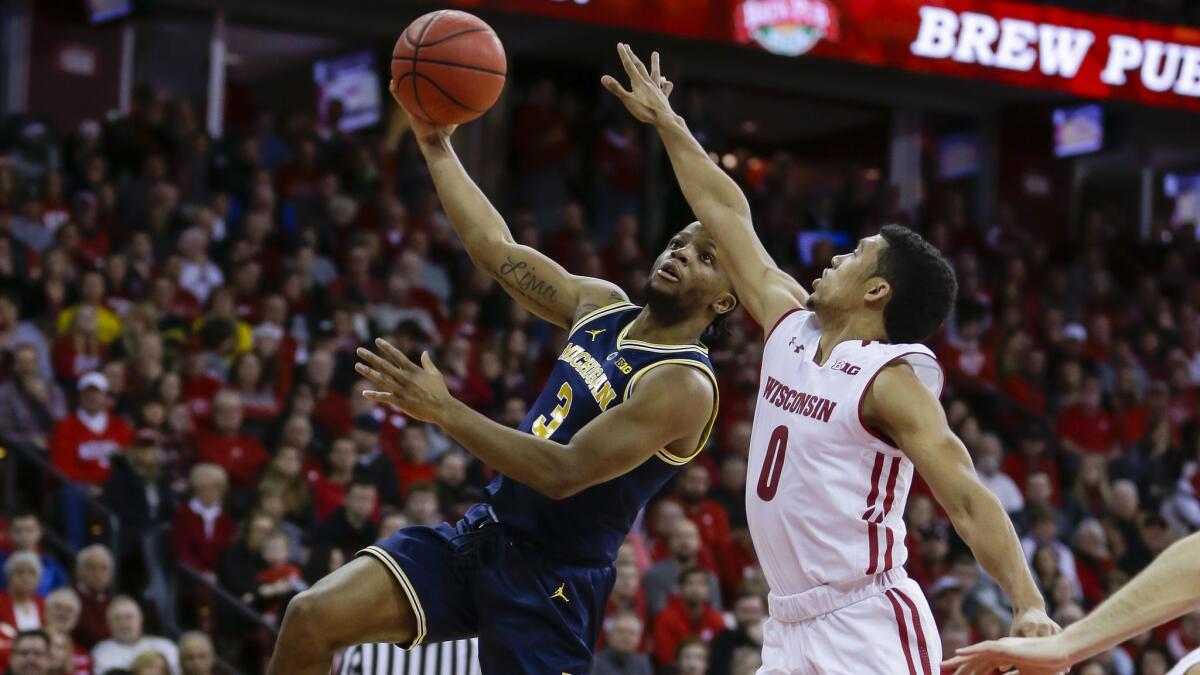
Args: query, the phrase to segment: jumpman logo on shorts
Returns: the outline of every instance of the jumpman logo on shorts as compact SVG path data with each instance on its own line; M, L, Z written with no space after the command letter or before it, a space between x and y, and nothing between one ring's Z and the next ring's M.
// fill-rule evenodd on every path
M608 329L596 329L594 330L585 330L591 337L593 341L602 333Z
M564 590L565 586L565 582L560 584L555 593L550 596L550 599L560 598L565 602L569 603L570 601L565 595Z

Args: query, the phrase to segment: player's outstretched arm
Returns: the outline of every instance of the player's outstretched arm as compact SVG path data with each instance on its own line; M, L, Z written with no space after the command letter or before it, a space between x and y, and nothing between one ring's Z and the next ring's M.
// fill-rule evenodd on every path
M1087 616L1054 637L1034 639L1010 638L982 643L957 650L959 655L945 663L949 666L956 666L958 675L989 673L993 667L1009 664L1019 668L1022 673L1059 672L1074 664L1106 651L1135 636L1180 616L1200 606L1200 532L1179 541L1167 549L1145 569Z
M779 269L755 233L748 201L737 184L712 161L704 149L689 131L684 120L671 109L668 98L672 84L660 75L658 53L653 53L649 72L627 44L618 44L618 52L631 84L631 90L626 91L614 77L605 76L601 83L622 101L636 119L656 127L667 151L681 189L694 214L713 236L723 260L730 261L728 268L736 292L752 318L767 330L784 314L804 304L809 294L797 281Z
M864 395L862 420L892 439L913 463L951 519L956 530L970 548L981 565L1004 589L1014 607L1013 635L1042 636L1058 632L1059 628L1045 613L1045 603L1035 584L1018 537L1008 516L998 499L980 482L966 448L949 428L943 409L935 397L919 380L908 364L901 362L884 368Z
M502 284L509 294L531 312L560 327L570 328L578 317L599 307L628 299L620 288L603 280L572 275L550 258L515 241L505 221L462 166L449 140L455 127L434 127L410 115L419 147L425 158L444 210L474 264Z
M709 378L691 366L668 365L654 369L641 378L630 399L602 413L578 431L566 445L500 425L451 396L441 375L426 352L419 367L383 339L376 340L377 353L359 348L357 370L378 388L363 395L372 401L393 405L414 418L436 424L472 454L496 470L553 499L562 499L628 472L664 448L685 447L688 453L699 445L712 413L716 393Z

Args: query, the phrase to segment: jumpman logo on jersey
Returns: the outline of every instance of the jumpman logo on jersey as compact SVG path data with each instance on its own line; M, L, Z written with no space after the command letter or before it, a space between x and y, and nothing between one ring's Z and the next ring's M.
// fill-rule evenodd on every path
M589 330L585 330L591 337L593 341L602 333L608 329L601 329Z
M550 599L560 598L565 602L569 603L570 601L565 595L564 590L565 586L565 582L560 584L555 593L550 596Z
M792 346L794 353L798 354L801 350L805 349L803 344L799 344L796 337L793 337L789 342L789 346Z

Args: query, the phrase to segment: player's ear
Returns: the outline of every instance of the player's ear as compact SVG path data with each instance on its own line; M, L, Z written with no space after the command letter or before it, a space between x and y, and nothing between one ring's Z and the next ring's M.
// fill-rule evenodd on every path
M713 310L719 315L723 315L728 313L735 309L738 303L736 296L732 293L726 292L719 297L712 305Z
M877 304L887 301L893 292L889 282L882 277L876 276L868 279L864 296L864 301L869 305Z

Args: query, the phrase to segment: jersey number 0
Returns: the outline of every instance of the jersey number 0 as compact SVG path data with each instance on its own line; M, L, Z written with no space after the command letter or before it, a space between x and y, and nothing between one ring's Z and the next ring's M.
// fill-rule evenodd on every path
M573 392L569 383L563 383L558 392L559 404L551 411L549 421L544 414L539 416L532 425L532 433L540 438L547 439L557 430L570 410L573 398Z
M773 431L761 471L757 487L757 495L764 501L770 501L775 497L778 487L786 453L788 434L788 427L782 424Z

